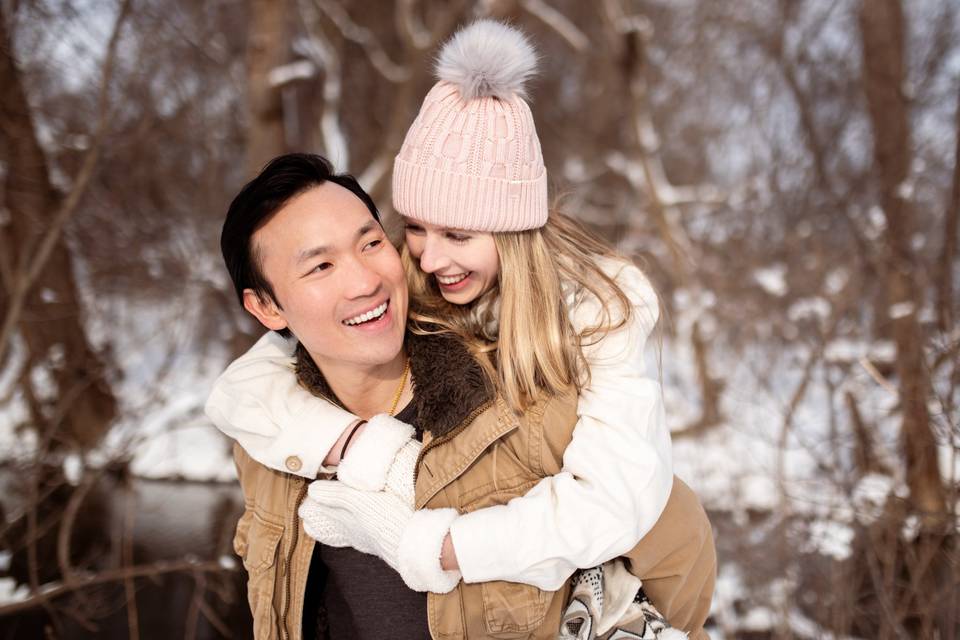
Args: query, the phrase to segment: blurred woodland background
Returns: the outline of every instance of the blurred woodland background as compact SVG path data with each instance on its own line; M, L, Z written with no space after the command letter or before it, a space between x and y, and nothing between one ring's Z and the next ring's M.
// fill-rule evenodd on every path
M318 151L355 174L389 216L391 161L432 80L431 63L438 46L459 25L480 14L506 18L528 30L543 56L531 99L553 189L565 209L595 228L642 264L660 291L666 312L661 345L650 354L662 372L678 473L700 493L714 522L722 562L710 631L715 638L956 638L960 633L958 494L960 479L960 256L960 4L955 0L576 0L0 0L0 638L250 638L243 569L230 548L240 501L227 443L201 415L212 378L263 331L239 309L219 255L218 236L227 204L245 180L274 155L291 150Z

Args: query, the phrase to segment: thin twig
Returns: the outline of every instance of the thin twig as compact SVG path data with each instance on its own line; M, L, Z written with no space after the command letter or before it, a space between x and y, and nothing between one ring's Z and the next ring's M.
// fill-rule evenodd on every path
M890 382L886 380L869 359L862 355L858 360L858 362L869 375L882 387L893 395L898 395L898 391Z
M122 548L122 560L123 566L133 566L134 561L133 552L133 536L135 513L135 494L133 488L127 484L125 488L124 513L124 526ZM125 594L128 624L128 640L136 640L140 638L138 609L136 601L136 592L133 577L127 577L124 581L124 590Z
M88 576L83 576L77 573L73 581L53 586L42 587L38 593L21 601L0 605L0 616L36 608L53 599L82 589L101 584L122 581L129 578L152 577L173 573L188 571L211 573L229 571L216 561L199 562L189 561L168 562L164 561L146 565L126 567L102 571Z

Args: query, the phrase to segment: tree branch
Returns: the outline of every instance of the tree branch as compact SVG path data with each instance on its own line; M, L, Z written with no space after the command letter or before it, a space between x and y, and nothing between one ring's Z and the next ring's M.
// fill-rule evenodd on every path
M521 4L524 9L550 27L558 34L578 53L585 51L589 45L589 39L577 26L562 13L543 0L521 0Z
M0 605L0 616L4 616L38 607L55 598L92 586L142 577L153 577L173 573L190 571L194 572L213 573L229 571L216 561L199 562L193 561L179 561L175 562L163 561L147 565L122 567L103 571L85 576L76 573L73 580L56 585L51 584L42 586L37 594L20 601Z
M385 79L393 83L405 82L410 76L410 69L393 62L383 48L376 36L370 30L355 23L350 17L348 13L340 4L327 0L315 0L316 7L328 17L337 28L343 37L361 47L372 65Z

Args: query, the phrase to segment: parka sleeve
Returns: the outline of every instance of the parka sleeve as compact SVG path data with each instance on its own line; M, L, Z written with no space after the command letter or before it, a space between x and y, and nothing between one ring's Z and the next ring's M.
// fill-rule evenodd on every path
M294 370L293 345L273 331L262 336L253 347L229 365L217 379L205 405L205 413L221 431L234 440L255 460L268 467L312 479L332 470L323 466L323 461L344 430L357 420L356 416L312 394L298 384Z
M666 425L659 380L647 372L643 349L660 315L656 295L639 268L612 260L603 266L629 297L633 308L628 322L585 349L592 377L578 399L578 420L563 458L562 472L542 480L525 495L502 505L483 509L457 517L449 530L465 582L501 580L530 584L546 590L557 590L575 569L595 566L630 551L655 524L668 501L673 480L670 434ZM570 318L578 332L596 323L601 306L596 300L583 299L574 306Z

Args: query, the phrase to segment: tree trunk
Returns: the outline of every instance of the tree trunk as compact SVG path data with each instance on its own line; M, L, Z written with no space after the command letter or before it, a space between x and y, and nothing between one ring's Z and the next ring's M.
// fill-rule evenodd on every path
M897 349L897 370L902 411L901 444L905 457L907 480L913 504L921 512L923 525L932 529L941 524L945 509L945 496L937 459L937 448L927 407L930 385L924 354L924 335L916 315L922 303L916 274L917 260L909 245L912 233L909 203L898 194L899 187L907 177L911 152L907 101L902 90L906 80L905 29L903 10L898 0L863 0L860 12L860 26L864 69L863 83L872 126L874 166L879 182L880 201L886 218L884 287L888 304L897 312L892 314L893 335Z
M287 61L288 42L286 25L287 3L279 0L253 0L250 5L250 14L246 57L247 71L247 99L249 116L246 160L247 174L252 177L272 158L283 153L286 149L284 130L284 117L281 90L270 83L269 72Z
M45 423L34 426L56 428L55 440L86 447L93 445L104 434L117 413L117 402L104 376L104 363L91 347L83 327L83 318L69 249L61 237L56 243L42 272L27 296L16 326L26 345L28 363L44 367L50 373L54 387L49 395L53 400L43 403L40 417ZM33 119L26 97L21 76L14 60L11 34L7 30L8 22L0 5L0 129L0 146L6 171L4 178L4 203L9 212L9 221L0 227L0 250L4 255L3 295L0 299L0 314L7 315L12 293L26 273L25 268L58 209L61 199L51 182L45 156L36 136Z
M960 91L958 91L956 113L954 169L950 199L947 204L944 222L944 235L937 277L937 292L938 321L941 331L948 334L954 323L956 302L954 294L953 265L957 255L958 233L960 229Z

